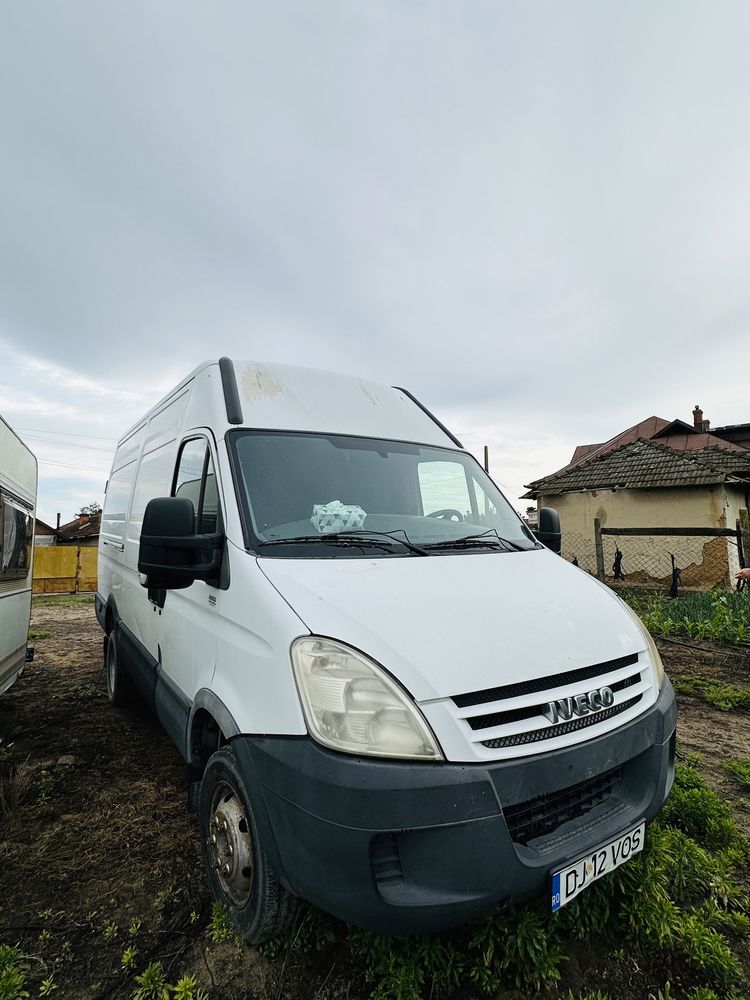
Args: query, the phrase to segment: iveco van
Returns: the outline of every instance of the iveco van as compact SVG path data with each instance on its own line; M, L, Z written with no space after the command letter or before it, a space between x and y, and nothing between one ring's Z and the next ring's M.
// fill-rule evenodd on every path
M107 686L115 706L137 692L154 710L187 762L188 804L197 811L208 880L214 897L227 905L238 930L254 943L282 930L301 897L354 924L393 933L431 931L489 914L502 904L546 893L555 911L642 848L645 825L663 805L673 780L676 704L654 643L636 616L603 585L560 558L557 515L543 510L541 541L527 528L483 469L442 424L406 390L330 373L223 358L200 366L124 435L115 454L102 517L96 614L104 631Z
M34 519L37 494L37 461L32 452L0 416L0 694L7 690L22 672L28 656L27 645L31 605Z

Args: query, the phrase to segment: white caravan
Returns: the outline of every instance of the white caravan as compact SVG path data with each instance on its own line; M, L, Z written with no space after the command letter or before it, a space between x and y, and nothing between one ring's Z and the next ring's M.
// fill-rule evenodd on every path
M37 462L35 456L0 416L0 694L6 691L21 673L27 658L27 647L32 591L33 537L37 490Z
M221 358L196 369L122 437L115 455L103 510L96 613L104 632L109 697L117 706L135 690L151 705L187 762L188 802L199 814L203 853L212 894L227 905L237 930L254 943L282 930L301 897L354 924L395 933L430 931L489 914L500 905L546 892L555 911L642 848L645 823L662 807L673 781L676 713L674 695L653 642L637 617L608 588L559 558L559 522L554 511L541 511L538 539L523 523L482 468L451 433L406 390L330 373Z

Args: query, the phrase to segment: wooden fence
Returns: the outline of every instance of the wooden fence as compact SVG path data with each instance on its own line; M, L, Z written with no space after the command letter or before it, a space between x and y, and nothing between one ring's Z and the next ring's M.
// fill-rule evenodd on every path
M96 546L52 545L35 547L33 569L33 594L65 594L95 591L97 587L97 562L98 550Z

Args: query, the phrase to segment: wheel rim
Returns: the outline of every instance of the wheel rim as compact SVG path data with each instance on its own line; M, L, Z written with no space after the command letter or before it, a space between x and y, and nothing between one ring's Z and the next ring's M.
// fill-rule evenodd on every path
M224 893L236 906L243 906L249 898L252 885L252 842L249 823L241 799L235 790L226 782L219 782L212 797L207 843L212 864Z

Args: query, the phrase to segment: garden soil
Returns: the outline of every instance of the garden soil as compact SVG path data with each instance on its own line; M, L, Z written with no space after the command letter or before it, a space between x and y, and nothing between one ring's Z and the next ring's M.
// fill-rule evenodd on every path
M161 961L168 982L193 974L212 1000L337 1000L365 1000L373 990L344 944L302 954L287 946L272 958L228 940L216 941L216 927L203 875L197 824L187 812L183 761L146 707L115 711L108 703L102 663L102 634L94 618L92 597L35 599L31 630L37 655L10 691L0 697L0 943L18 945L30 959L27 985L36 996L44 979L53 979L55 998L129 998L136 988L134 976L150 962ZM750 834L750 806L721 764L729 757L750 755L750 713L720 712L695 698L680 698L679 744L702 755L702 769L723 797L731 801L737 822ZM593 982L618 997L646 998L664 970L645 970L626 955L608 967L601 951L586 945L564 965L562 985L550 996L591 988ZM675 641L660 644L668 672L678 675L697 673L748 687L748 656L726 647ZM512 992L500 996L524 1000L527 994Z

